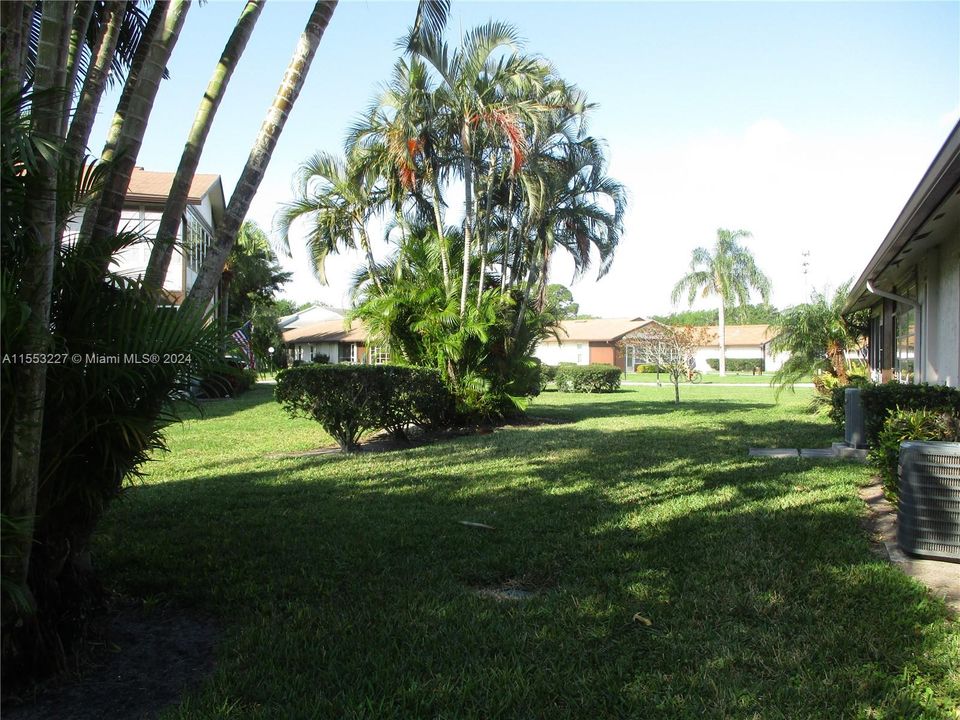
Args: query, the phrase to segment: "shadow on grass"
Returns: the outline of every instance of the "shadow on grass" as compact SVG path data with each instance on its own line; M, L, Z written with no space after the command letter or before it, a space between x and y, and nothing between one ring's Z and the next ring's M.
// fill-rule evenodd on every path
M749 409L765 406L745 403L729 412L710 403L711 430L659 426L598 429L588 424L510 428L399 453L274 461L241 473L231 467L202 479L139 487L109 515L97 544L113 581L128 591L200 604L221 617L228 630L215 678L180 710L183 717L214 715L227 704L241 716L454 717L844 717L848 716L949 717L946 701L957 688L943 606L871 553L858 524L860 504L852 490L858 468L812 461L747 459L744 447L777 435L814 436L823 426L790 429L749 419ZM657 412L660 403L601 403L563 408L578 420ZM507 583L534 593L531 600L510 603L479 596L475 590ZM464 527L460 520L487 523L495 530ZM649 627L632 620L637 613L653 622Z

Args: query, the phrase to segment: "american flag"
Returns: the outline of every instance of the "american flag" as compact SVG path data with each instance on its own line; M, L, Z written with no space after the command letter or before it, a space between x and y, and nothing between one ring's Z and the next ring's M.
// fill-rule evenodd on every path
M252 322L249 321L232 333L232 337L240 347L247 359L248 367L255 370L255 361L250 339L253 331Z

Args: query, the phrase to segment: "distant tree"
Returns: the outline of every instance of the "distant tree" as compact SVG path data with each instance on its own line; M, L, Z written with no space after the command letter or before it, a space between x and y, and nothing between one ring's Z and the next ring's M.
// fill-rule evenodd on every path
M547 293L546 306L558 320L572 319L578 317L579 304L575 302L572 292L565 286L560 284L550 284L547 288Z
M702 247L696 248L692 254L690 270L673 288L672 301L676 304L685 293L691 306L698 293L703 297L715 296L719 299L718 315L720 354L719 374L725 375L725 309L744 305L749 301L751 289L757 290L765 303L769 301L770 281L758 268L750 251L739 243L740 239L751 237L750 232L743 230L732 231L721 228L717 230L717 239L712 251Z
M778 323L780 318L780 310L767 303L759 303L727 308L730 319L739 324L763 324L774 325ZM686 310L664 315L654 315L653 319L668 325L710 326L719 324L719 311L715 309L709 310Z
M288 299L280 299L275 301L275 305L281 317L288 315L292 315L303 307Z
M291 273L283 271L271 247L267 234L253 221L245 221L241 227L236 243L230 253L226 268L230 274L228 289L228 323L238 325L248 321L256 305L271 305L275 303L274 294L293 277Z
M672 327L655 324L651 324L625 336L619 343L620 348L633 347L638 362L649 365L654 365L666 372L675 389L675 403L680 404L679 386L682 378L686 376L690 367L690 361L694 356L698 348L706 344L707 338L704 329L690 326L680 327Z

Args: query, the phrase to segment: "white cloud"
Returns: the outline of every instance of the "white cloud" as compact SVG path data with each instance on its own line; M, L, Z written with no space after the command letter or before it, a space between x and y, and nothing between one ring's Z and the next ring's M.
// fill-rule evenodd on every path
M774 285L773 302L780 307L805 300L811 287L834 286L859 273L885 235L941 143L938 133L867 133L854 136L813 134L772 119L761 119L736 134L709 133L651 152L639 149L619 148L610 172L631 188L632 201L622 245L611 273L599 282L586 279L575 285L573 293L585 311L606 316L652 314L670 310L670 289L688 268L691 250L698 245L711 246L718 227L750 230L754 237L746 243ZM569 281L570 267L556 269L555 281ZM802 269L803 251L809 251L809 273L806 284Z

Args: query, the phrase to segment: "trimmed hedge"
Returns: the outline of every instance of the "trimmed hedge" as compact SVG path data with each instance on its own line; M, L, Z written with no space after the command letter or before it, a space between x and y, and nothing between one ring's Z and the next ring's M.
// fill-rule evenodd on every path
M925 410L905 410L896 407L886 418L869 454L869 459L880 475L886 497L895 503L899 501L899 475L898 471L900 444L909 441L946 441L955 442L959 439L958 432L958 415L954 413Z
M864 412L866 442L868 446L873 447L883 429L885 421L895 409L908 410L926 410L960 416L960 390L946 386L926 384L917 385L889 382L882 384L869 383L860 385ZM836 387L832 391L830 416L842 431L845 416L844 397L844 387ZM856 388L857 382L850 385Z
M760 358L752 359L728 358L726 361L726 370L729 372L748 372L752 373L754 369L762 367L762 361ZM719 371L719 358L710 358L706 360L709 367L715 371Z
M335 439L344 451L356 450L361 435L367 431L385 429L398 437L405 437L405 429L410 423L427 428L448 426L454 418L454 401L435 370L388 365L310 364L278 372L275 397L291 415L312 417Z
M236 397L247 391L257 381L257 374L255 370L250 370L232 366L228 367L220 372L201 378L196 392L199 397L205 399L214 399Z
M569 392L614 392L620 388L621 380L621 372L619 368L608 364L568 365L564 364L558 367L555 376L555 381L559 390Z

